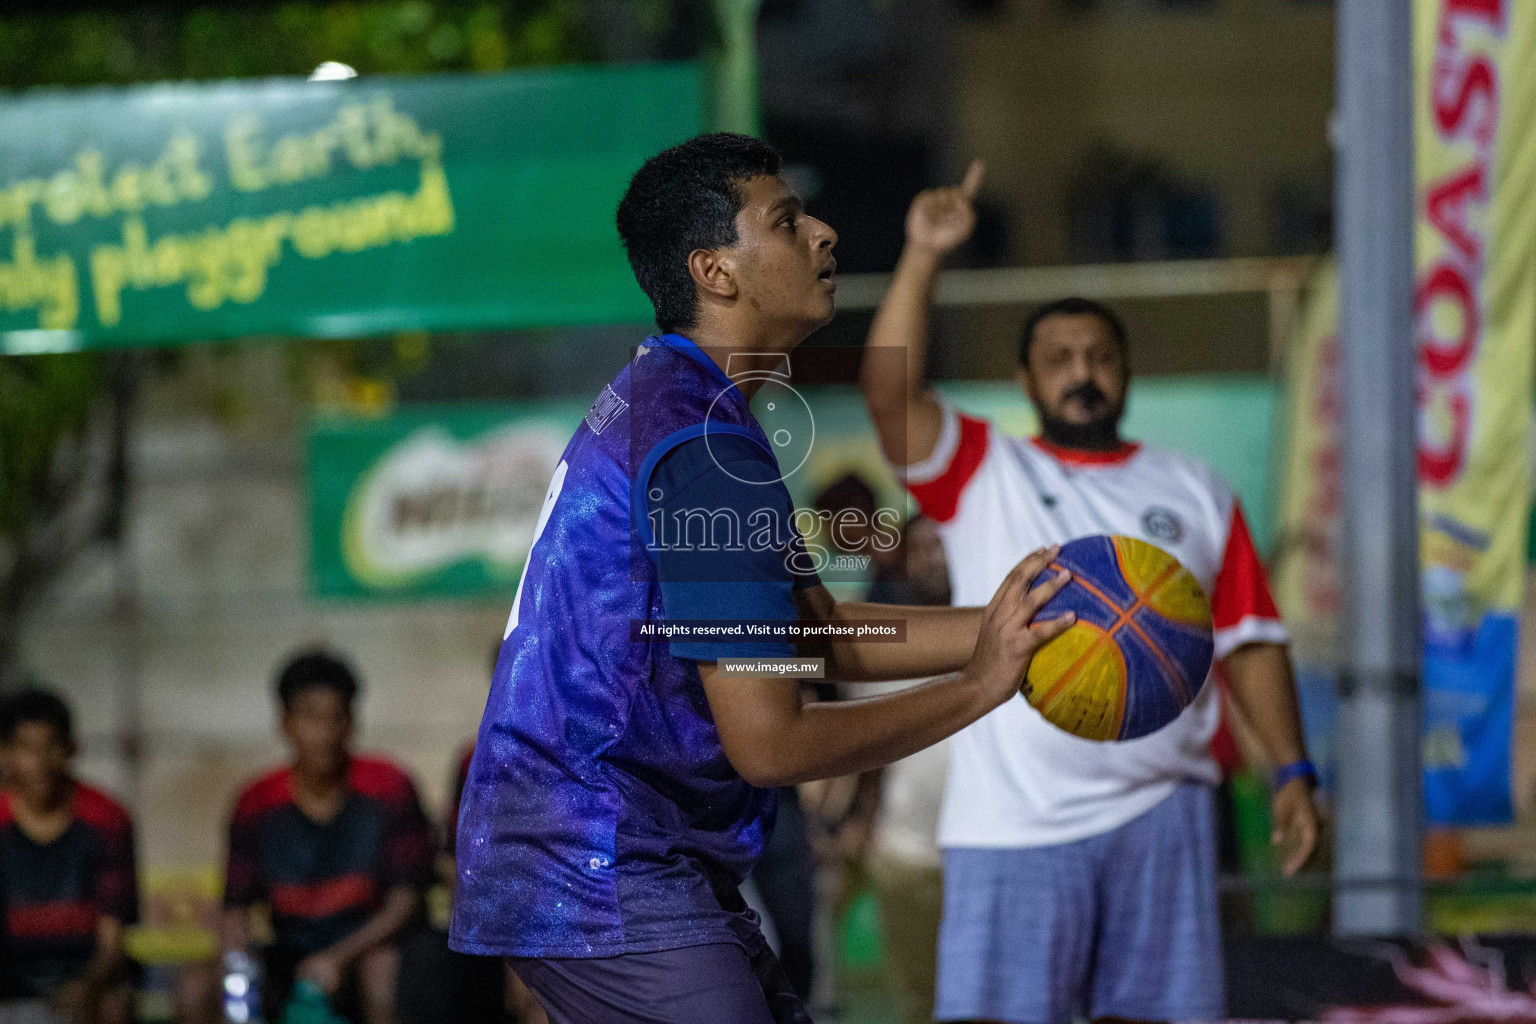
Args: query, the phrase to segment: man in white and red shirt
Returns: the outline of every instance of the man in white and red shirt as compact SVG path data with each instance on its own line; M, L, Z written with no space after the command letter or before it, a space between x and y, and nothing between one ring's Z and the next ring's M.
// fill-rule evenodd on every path
M1019 696L955 735L938 840L945 853L945 911L940 940L936 1019L1061 1024L1071 1019L1214 1020L1224 1013L1211 789L1221 777L1209 749L1222 712L1216 687L1208 684L1176 721L1143 739L1093 743L1058 730ZM906 360L866 357L861 384L886 456L898 467L922 511L939 523L957 606L985 601L1020 554L1094 533L1136 536L1170 551L1195 575L1212 599L1216 654L1230 677L1232 695L1277 765L1273 817L1286 873L1299 869L1316 846L1317 815L1284 632L1236 497L1220 476L1195 459L1124 440L1117 433L1128 383L1126 331L1112 310L1084 299L1064 299L1041 308L1025 323L1018 380L1039 414L1041 437L1016 439L947 405L923 381L932 290L941 257L969 237L982 170L978 162L959 187L920 194L907 216L907 246L872 328L869 345L906 348Z

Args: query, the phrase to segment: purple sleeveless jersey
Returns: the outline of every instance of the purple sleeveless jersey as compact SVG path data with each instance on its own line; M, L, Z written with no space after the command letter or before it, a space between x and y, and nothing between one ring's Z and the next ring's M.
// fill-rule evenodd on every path
M457 842L458 873L450 945L463 953L522 957L603 957L726 941L754 948L761 942L756 920L735 891L760 853L774 820L775 794L744 782L724 755L695 663L672 656L665 642L630 643L629 620L664 619L655 566L636 536L635 508L645 509L642 487L662 454L708 430L744 434L773 451L743 397L713 362L685 338L652 338L603 391L568 445L551 482L501 650L465 788Z

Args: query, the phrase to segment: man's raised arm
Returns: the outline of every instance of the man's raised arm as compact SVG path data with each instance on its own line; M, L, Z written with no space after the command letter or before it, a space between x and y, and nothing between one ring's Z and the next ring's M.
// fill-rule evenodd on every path
M866 347L873 349L906 349L904 361L891 351L866 352L861 369L861 390L887 458L898 466L914 465L932 455L943 425L940 406L924 377L934 286L942 257L969 238L975 226L974 199L982 181L984 165L976 159L959 186L925 191L914 198L905 221L906 242L891 283L872 324Z

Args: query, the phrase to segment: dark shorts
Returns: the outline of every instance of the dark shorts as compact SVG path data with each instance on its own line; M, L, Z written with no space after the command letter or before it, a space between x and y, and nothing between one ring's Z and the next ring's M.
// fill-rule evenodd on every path
M552 1024L809 1024L811 1020L771 950L766 945L753 957L738 945L723 943L594 959L509 959L511 966L544 1007Z

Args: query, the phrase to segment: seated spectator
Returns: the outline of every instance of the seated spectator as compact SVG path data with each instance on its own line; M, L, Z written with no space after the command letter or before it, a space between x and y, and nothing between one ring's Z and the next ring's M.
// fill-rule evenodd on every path
M130 1019L131 992L123 931L138 918L133 832L130 816L112 798L72 777L71 761L76 751L70 710L58 696L39 690L24 690L0 703L0 743L5 789L0 794L0 896L4 909L4 943L0 958L0 1021L125 1023Z
M394 1020L400 937L418 918L432 870L433 837L408 774L385 760L352 756L353 708L359 685L349 667L330 654L314 652L300 655L285 667L277 682L282 731L292 751L292 763L255 781L238 796L231 822L226 880L223 947L227 954L251 946L251 908L264 903L270 914L274 942L260 952L265 1019L279 1021L298 980L305 979L322 989L338 1013L359 1024L388 1024Z

